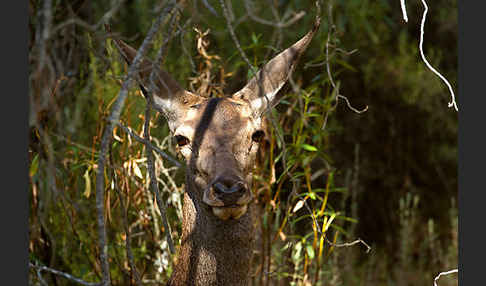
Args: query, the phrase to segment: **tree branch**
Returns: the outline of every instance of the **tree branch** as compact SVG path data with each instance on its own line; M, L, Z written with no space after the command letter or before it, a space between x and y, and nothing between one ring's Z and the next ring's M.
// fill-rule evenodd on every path
M183 167L183 166L179 161L160 149L156 146L151 143L151 141L147 140L146 139L139 136L133 132L130 128L125 126L119 122L116 124L120 127L137 141L143 144L150 149L158 153L163 157L170 161L171 162L177 167Z
M244 60L250 68L254 76L255 75L257 74L257 69L251 63L248 58L246 54L241 47L241 46L236 36L233 28L231 24L231 20L228 9L227 8L223 0L219 0L226 20L228 29L233 40L237 48Z
M80 284L88 286L99 286L103 285L102 282L87 282L73 276L67 273L56 270L45 266L41 266L33 264L34 263L29 262L29 267L31 268L35 268L39 276L40 282L46 285L47 285L40 275L40 271L44 271L48 272L61 276L77 283Z
M295 13L293 17L289 20L285 22L280 21L276 22L269 21L259 17L254 14L250 4L248 0L244 0L245 8L250 18L256 22L266 25L271 26L278 28L285 28L292 25L293 24L304 16L305 16L306 12L305 11L301 11L297 13Z
M100 152L100 156L98 160L98 165L96 181L96 204L99 242L100 254L100 258L102 267L103 281L103 286L107 286L111 284L110 278L108 257L108 249L106 243L106 232L104 218L105 181L104 172L106 160L106 156L112 137L112 133L115 125L117 124L128 93L128 90L132 85L134 81L133 79L138 72L139 66L148 46L150 45L154 36L158 30L161 24L163 19L170 10L171 7L167 7L159 16L153 24L137 53L132 64L130 65L128 73L116 100L113 105L108 120L108 124L105 129L102 138Z
M331 73L329 51L330 42L333 31L335 27L333 23L332 14L332 1L330 1L328 7L328 19L329 23L328 28L328 34L326 42L326 68L329 79L336 95L336 102L334 106L333 106L326 112L323 124L320 130L324 130L326 126L328 117L330 111L335 110L339 102L339 97L345 100L349 109L359 114L368 111L368 106L361 110L357 110L356 108L352 107L349 101L346 96L339 94L339 86L336 85L334 81Z
M172 239L170 226L167 221L166 211L166 207L162 200L158 187L155 172L154 160L154 156L150 148L146 148L147 163L150 180L150 187L151 191L155 194L156 198L157 205L159 209L161 216L170 252L174 255L175 251ZM145 140L150 141L150 129L149 125L151 114L151 105L147 103L145 114L144 130L144 134Z

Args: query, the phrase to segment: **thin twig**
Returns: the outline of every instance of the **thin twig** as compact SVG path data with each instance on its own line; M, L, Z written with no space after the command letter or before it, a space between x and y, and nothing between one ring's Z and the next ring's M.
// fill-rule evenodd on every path
M43 279L41 272L42 270L38 268L37 267L36 272L37 276L40 282L43 286L48 286L47 282Z
M434 281L434 286L438 286L437 283L438 279L442 276L444 275L448 275L454 273L458 273L458 269L454 269L449 271L439 273L435 278Z
M147 101L144 126L144 139L137 136L127 128L123 126L118 122L117 124L139 141L146 145L147 165L150 178L150 190L155 194L158 207L161 214L163 224L166 234L170 252L175 254L175 250L171 236L170 226L167 220L166 213L166 208L162 200L159 190L155 173L154 160L154 156L151 150L159 150L157 152L172 162L180 168L181 164L161 150L150 143L150 138L149 127L151 107L156 107L153 100L153 94L157 92L157 87L154 82L156 75L158 79L162 79L158 75L158 67L163 57L164 48L170 40L181 32L190 21L187 21L185 25L175 33L171 33L169 36L165 37L165 40L158 52L156 59L153 63L151 73L149 79L150 84L147 88L150 90L147 92L144 87L142 91ZM173 6L166 10L169 15L170 13L172 21L169 30L175 26L178 21L177 13L178 5L173 1ZM162 80L162 85L166 85ZM156 108L159 111L164 111Z
M119 122L116 124L120 127L137 141L143 144L150 149L156 152L166 159L173 163L177 168L183 167L183 164L182 164L176 159L171 156L150 142L134 133L130 128L125 126Z
M101 143L100 154L98 161L98 165L96 183L96 201L97 217L99 241L100 254L103 276L103 285L107 286L111 284L110 278L108 257L108 249L106 243L106 232L104 218L105 181L104 172L106 160L106 156L112 136L113 129L119 120L121 112L128 94L128 90L133 84L135 75L138 73L139 66L148 46L149 46L153 39L169 9L165 9L159 16L153 24L137 53L132 63L129 68L128 73L116 100L113 105L108 119L108 123L104 131Z
M427 60L424 54L423 49L424 27L428 10L427 4L425 0L421 0L424 7L424 10L421 22L420 31L419 49L422 59L428 68L442 80L447 86L449 90L451 97L451 102L448 103L448 107L454 107L455 110L458 111L458 107L455 99L455 95L451 85L448 80L433 67L431 65ZM407 16L405 0L400 0L404 22L408 22L408 16Z
M404 21L407 22L408 22L408 18L406 9L405 0L400 0L401 4L401 7Z
M332 76L330 65L329 49L331 37L335 28L332 18L332 1L330 1L328 8L328 15L329 27L328 34L326 42L326 68L329 79L334 90L336 95L336 101L335 105L328 110L326 112L323 124L321 128L323 131L326 127L328 116L330 111L335 110L339 102L339 98L344 99L349 109L359 114L368 111L368 106L361 110L357 110L356 108L352 107L349 101L346 96L339 94L339 87L336 85Z
M151 105L156 110L164 112L165 111L159 109L154 103L153 98L153 94L158 93L158 88L155 82L155 78L166 88L167 92L171 92L164 81L162 77L159 76L159 67L162 62L164 52L167 45L170 41L180 33L185 30L186 26L190 23L189 19L181 28L174 33L169 34L164 37L165 39L160 48L152 65L151 73L149 79L148 93L143 95L147 98L147 103ZM171 12L171 14L179 7L175 6ZM173 15L173 19L177 19L175 12ZM177 23L173 22L171 26L175 25Z
M34 268L38 271L44 271L52 273L66 278L79 284L85 285L88 286L99 286L103 285L102 282L87 282L75 277L70 274L53 269L45 266L41 266L33 264L34 263L29 262L29 267ZM45 283L42 278L43 283Z
M233 40L237 48L244 60L250 68L253 75L257 75L257 70L251 63L248 58L246 54L241 47L241 46L236 36L232 25L231 24L231 20L228 9L227 8L223 0L219 0L226 20L228 29Z
M219 17L218 13L215 10L208 2L207 0L202 0L203 3L206 8L214 15Z
M113 177L115 181L114 186L115 192L117 193L122 211L122 219L126 237L125 239L126 253L130 267L130 270L135 279L136 285L141 286L141 282L140 275L135 265L131 248L131 235L129 225L128 227L127 209L124 202L123 197L120 193L116 181L116 175L113 171Z
M51 32L50 35L54 35L60 30L67 26L72 25L77 25L82 27L92 32L93 32L97 31L100 27L103 24L108 22L111 17L120 9L121 5L125 0L120 0L105 13L100 19L97 23L92 25L86 22L79 18L70 18L54 27Z
M175 253L175 249L173 243L171 235L171 230L170 226L167 221L166 211L166 207L162 200L159 190L155 173L154 156L149 147L146 150L147 161L147 165L149 173L150 179L150 187L151 191L155 194L156 198L157 205L159 209L161 216L164 229L170 252L173 254ZM145 115L144 130L144 134L145 140L150 141L150 121L151 105L147 103Z
M310 214L312 219L313 219L313 223L314 223L317 229L317 231L321 236L322 234L322 232L319 224L317 220L317 219L309 206L306 199L305 201L304 199L304 205Z
M142 90L147 102L145 113L144 130L144 139L146 143L150 142L150 130L151 108L155 106L153 99L153 94L158 91L155 82L155 78L159 79L164 86L166 86L166 84L158 74L159 69L158 68L162 60L165 48L169 41L185 28L185 26L191 21L187 21L185 25L178 30L177 32L166 35L165 40L158 52L155 60L153 63L149 79L150 83L148 87L149 91ZM166 205L163 201L159 190L157 178L155 172L154 154L153 154L151 149L147 146L146 150L147 164L147 168L149 173L150 181L149 189L155 194L156 201L160 212L161 218L170 252L174 255L175 251L174 244L171 235L171 229L166 216ZM169 32L178 22L177 11L178 7L174 6L173 11L171 11L173 21L169 28Z
M278 28L285 28L290 26L296 22L304 16L305 16L306 12L305 11L301 11L295 14L294 15L289 21L285 22L280 21L276 22L269 21L259 17L254 14L250 4L249 5L249 0L244 0L245 8L250 18L256 22L266 25L271 26Z
M368 110L368 106L369 105L365 106L365 108L361 110L357 110L356 108L352 107L347 97L340 94L337 94L337 98L341 98L345 100L348 107L350 109L356 113L360 114L361 113L365 112Z
M427 60L424 54L423 49L424 28L426 17L428 11L428 7L425 1L426 0L422 0L422 2L424 6L424 11L421 23L420 32L420 37L419 48L421 56L423 60L427 67L443 81L447 86L449 90L451 97L451 102L448 103L448 107L454 107L457 113L458 109L457 104L455 100L455 95L451 85L448 80L433 67L430 64Z
M371 248L366 242L359 238L357 240L347 243L337 244L330 242L326 237L325 239L331 246L338 247L347 247L352 246L356 244L361 243L367 248L366 253L369 253L371 250Z
M159 79L164 86L166 85L162 77L158 76L159 66L162 60L165 48L169 41L173 38L178 35L178 33L184 30L186 26L190 21L187 21L176 33L172 33L166 36L164 42L159 50L155 60L152 66L152 69L149 80L150 84L148 93L144 93L147 103L145 114L144 131L144 137L146 142L150 142L150 130L151 108L155 106L153 103L153 95L157 88L154 81L156 77ZM156 200L160 213L170 253L175 254L174 244L171 235L171 228L168 222L166 212L166 205L162 199L158 185L157 178L155 172L154 154L152 152L150 148L146 148L147 164L150 180L150 189L155 195ZM177 17L177 6L175 6L173 12L174 12L173 17L174 22L172 22L169 31L178 23L179 17Z

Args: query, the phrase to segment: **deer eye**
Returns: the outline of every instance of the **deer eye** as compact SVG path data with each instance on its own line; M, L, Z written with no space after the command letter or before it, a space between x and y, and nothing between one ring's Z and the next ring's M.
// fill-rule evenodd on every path
M258 142L258 143L262 141L264 139L265 135L265 134L262 130L259 130L255 131L252 135L252 139L254 142Z
M178 135L174 136L174 138L178 146L181 147L186 145L189 144L190 140L186 137L181 135Z

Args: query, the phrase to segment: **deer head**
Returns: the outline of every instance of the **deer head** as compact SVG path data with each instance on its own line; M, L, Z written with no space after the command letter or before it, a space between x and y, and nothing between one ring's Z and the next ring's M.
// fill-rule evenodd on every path
M269 61L258 72L242 89L231 95L212 98L201 97L184 89L166 72L154 66L149 59L142 59L138 82L153 95L153 104L166 118L171 132L177 143L179 152L184 156L188 164L188 190L195 199L195 208L211 210L212 214L221 220L238 219L247 213L247 207L253 198L250 188L254 163L259 143L265 135L262 123L266 111L278 103L278 92L289 78L299 58L305 50L319 26L321 20L317 18L312 29L304 37ZM132 63L137 51L120 40L114 39L120 51L128 63ZM152 71L155 76L150 78Z

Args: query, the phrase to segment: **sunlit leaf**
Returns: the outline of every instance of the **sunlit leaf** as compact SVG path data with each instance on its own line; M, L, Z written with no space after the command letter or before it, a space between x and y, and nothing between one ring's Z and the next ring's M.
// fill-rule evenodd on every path
M304 200L299 200L294 207L292 211L294 213L296 212L304 206Z
M143 176L141 171L139 167L138 168L138 164L134 161L132 161L132 167L134 171L134 174L141 179L143 179Z
M91 191L91 183L89 174L90 168L88 168L85 172L83 178L84 176L85 184L85 190L83 194L86 198L89 198Z
M33 177L37 172L39 164L38 154L36 154L33 159L30 168L29 173L30 177Z
M308 255L309 258L312 259L313 259L315 255L314 248L313 250L312 245L308 244L307 246L306 244L306 251Z
M308 192L309 197L313 200L316 200L316 194L314 192L310 192L309 194Z
M303 143L302 145L301 143L301 147L306 150L309 151L314 152L319 150L315 147L311 145Z

